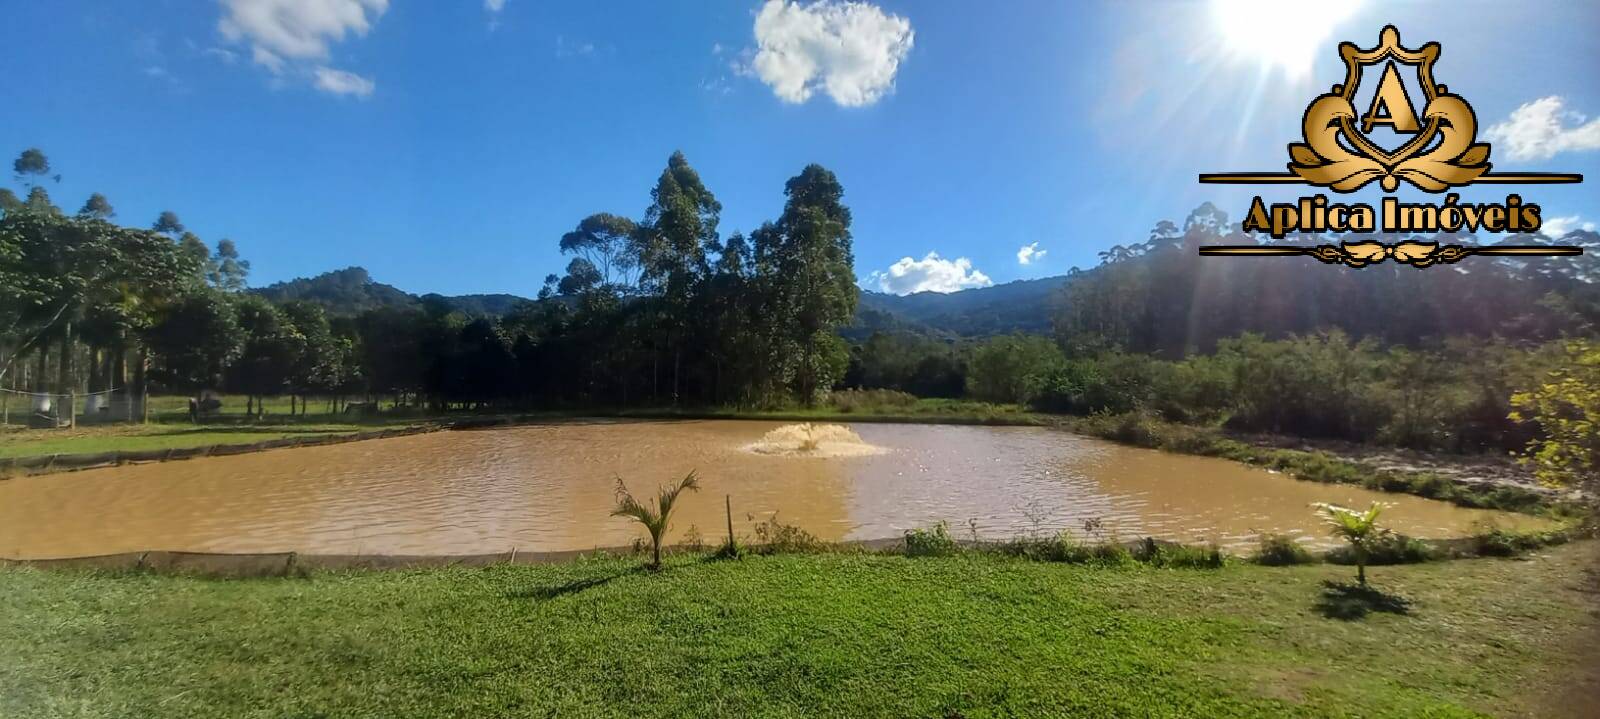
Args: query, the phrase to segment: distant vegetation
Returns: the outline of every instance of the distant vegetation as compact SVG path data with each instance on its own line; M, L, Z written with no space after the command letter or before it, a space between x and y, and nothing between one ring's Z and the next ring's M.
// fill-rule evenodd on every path
M12 166L26 197L0 190L0 386L32 391L89 392L112 388L171 393L218 389L246 397L247 411L274 396L377 399L430 411L471 410L682 408L780 409L813 405L843 389L841 411L862 411L900 396L1023 405L1037 411L1085 416L1130 413L1166 422L1449 451L1521 452L1546 481L1569 482L1592 477L1600 461L1600 380L1593 340L1600 317L1600 258L1590 255L1516 262L1481 259L1423 270L1388 263L1356 271L1299 259L1197 258L1198 245L1250 243L1217 208L1203 204L1181 224L1159 222L1144 242L1112 246L1092 270L959 293L896 297L857 290L849 213L840 180L822 166L808 166L785 184L781 215L746 234L720 232L721 203L680 153L669 158L636 217L600 212L581 219L554 243L571 261L532 301L510 295L416 296L377 282L359 267L249 290L249 264L230 239L208 245L166 211L147 229L118 226L110 200L93 194L74 215L54 206L45 186L58 175L42 151L28 150ZM1600 249L1600 234L1578 230L1562 241ZM1507 242L1537 243L1541 236L1515 236Z

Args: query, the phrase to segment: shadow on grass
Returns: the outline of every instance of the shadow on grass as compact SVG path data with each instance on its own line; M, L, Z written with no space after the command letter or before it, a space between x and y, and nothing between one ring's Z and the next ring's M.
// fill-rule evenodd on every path
M1327 618L1350 621L1362 619L1371 612L1381 612L1402 615L1409 615L1410 601L1400 596L1385 593L1369 586L1340 582L1323 581L1323 594L1314 607Z
M275 425L259 424L257 425L203 425L177 426L147 433L146 436L183 436L205 434L282 434L286 435L305 434L326 434L342 432L351 430L287 425Z
M541 585L515 590L507 595L511 598L529 598L539 600L549 600L572 594L577 594L589 589L605 585L616 579L629 575L648 571L642 565L604 575L575 580L556 585Z

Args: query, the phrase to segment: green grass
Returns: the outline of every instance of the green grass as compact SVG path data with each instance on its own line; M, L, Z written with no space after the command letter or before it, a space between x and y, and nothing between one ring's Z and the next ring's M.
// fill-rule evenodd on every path
M47 430L12 430L0 433L0 458L65 454L95 454L116 451L133 451L199 447L223 444L245 444L288 437L304 437L353 432L371 428L352 424L246 425L225 425L135 424L128 425L81 426L77 429Z
M311 437L417 424L426 419L407 415L389 415L366 416L326 413L326 402L313 397L308 415L290 415L288 397L266 398L266 415L257 417L245 414L245 398L236 396L223 396L223 409L206 417L198 424L191 422L187 409L188 398L181 396L151 396L150 401L150 423L80 425L76 428L56 430L28 429L15 424L0 428L0 458L44 456L58 454L97 454L115 451L141 451L191 448L227 444L244 444L295 437Z
M1214 570L1052 564L984 554L915 558L869 554L778 555L717 562L680 554L660 573L639 571L635 560L601 559L554 565L313 574L306 578L222 580L135 573L99 574L12 568L0 571L0 716L55 717L523 717L1092 717L1549 716L1559 710L1583 715L1565 689L1592 667L1595 619L1583 572L1595 562L1596 543L1579 541L1522 561L1484 559L1372 569L1377 596L1323 585L1350 579L1350 568L1327 565L1265 567L1233 562Z

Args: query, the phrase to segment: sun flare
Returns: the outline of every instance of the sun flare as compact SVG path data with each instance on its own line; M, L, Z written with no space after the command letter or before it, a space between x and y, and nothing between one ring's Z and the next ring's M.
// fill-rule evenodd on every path
M1238 59L1258 62L1266 69L1281 68L1291 79L1308 76L1318 52L1322 52L1324 42L1338 25L1360 10L1361 2L1316 2L1293 0L1211 0L1212 19L1229 54Z

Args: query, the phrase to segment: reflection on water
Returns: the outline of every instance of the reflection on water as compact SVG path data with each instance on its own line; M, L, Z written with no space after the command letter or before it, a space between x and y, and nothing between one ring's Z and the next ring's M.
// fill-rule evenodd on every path
M1416 497L1305 482L1227 461L1124 447L1044 428L861 424L848 428L882 454L847 457L773 456L747 451L781 425L746 421L594 421L424 435L0 481L0 556L15 558L73 556L144 550L398 554L451 554L572 550L631 544L640 529L610 515L616 476L640 492L697 469L703 489L681 500L671 536L680 540L692 525L714 542L725 526L722 496L731 494L737 531L749 535L751 524L773 516L829 540L883 538L944 519L961 535L971 521L983 538L1083 529L1086 520L1102 519L1104 536L1213 540L1234 549L1252 545L1256 532L1284 532L1331 546L1310 504L1318 500L1360 506L1379 499L1396 504L1383 517L1395 529L1419 537L1461 536L1487 520L1509 528L1535 526L1535 518L1452 506Z

